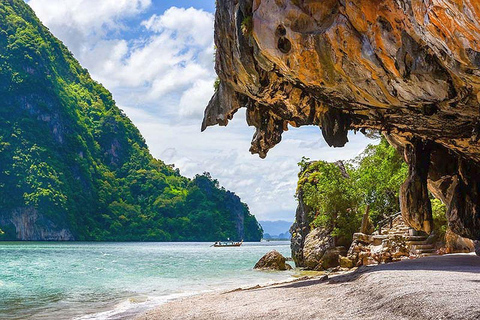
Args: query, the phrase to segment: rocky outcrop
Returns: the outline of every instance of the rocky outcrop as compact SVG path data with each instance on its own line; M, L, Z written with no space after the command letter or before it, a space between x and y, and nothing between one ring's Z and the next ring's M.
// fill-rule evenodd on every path
M346 255L347 252L345 248L340 246L336 247L334 239L331 235L331 230L327 230L322 228L315 228L306 236L303 249L303 263L302 267L312 270L325 270L339 265L339 257L342 255Z
M290 126L316 125L321 127L324 138L330 146L341 147L346 143L348 130L376 129L388 136L390 142L404 151L411 167L409 176L402 189L402 207L405 220L412 227L429 232L431 228L431 211L426 194L427 188L447 204L449 225L453 232L472 239L480 239L480 134L480 4L471 0L450 0L428 1L397 0L375 1L354 0L350 1L334 0L321 1L291 0L218 0L215 25L216 70L220 80L219 87L206 109L202 129L215 124L226 125L239 108L246 107L247 124L256 127L250 151L265 157L269 149L281 141L282 134Z
M433 235L428 236L424 233L415 231L406 225L402 216L398 215L391 218L390 222L378 230L372 235L368 235L361 233L355 233L353 236L353 241L348 251L347 257L340 260L342 266L349 264L356 266L388 263L432 255L448 253L466 253L474 251L474 242L469 239L463 238L457 235L448 229L445 236Z
M292 257L294 262L297 267L305 267L305 262L303 250L305 242L307 236L310 231L310 226L311 220L308 213L312 210L304 203L303 198L303 193L300 189L297 194L298 204L296 212L295 221L290 229L291 236L291 247Z
M379 236L369 236L359 233L354 234L354 239L348 251L347 258L349 263L353 266L369 265L386 263L400 261L405 259L417 257L411 253L412 245L408 243L407 238L399 235Z
M50 219L39 213L37 209L31 207L15 208L11 211L0 212L0 224L5 232L12 230L16 240L33 241L62 241L75 240L75 239L71 231L66 227L59 226L58 223L55 223Z
M331 235L332 230L318 227L312 229L311 225L315 217L315 210L308 206L304 201L303 186L299 183L296 196L298 203L296 212L295 221L290 229L291 236L291 245L292 257L296 266L308 269L325 269L339 265L337 259L326 258L336 254L338 259L338 253L346 253L343 247L336 248L335 243L335 239ZM338 161L334 163L340 170L343 177L348 179L349 176L342 161ZM310 166L305 166L298 175L306 179L311 173L304 173ZM309 164L314 164L314 161ZM331 260L334 262L329 262Z
M445 237L445 249L446 253L469 253L475 251L475 246L474 241L459 236L448 229L446 232Z
M334 240L331 235L331 230L326 230L322 228L315 228L306 236L303 249L303 254L304 264L306 268L310 269L314 269L320 264L325 253L330 249L334 248Z
M277 251L276 250L272 250L266 254L255 264L254 269L269 270L281 270L281 271L293 269L290 265L285 262L286 258Z

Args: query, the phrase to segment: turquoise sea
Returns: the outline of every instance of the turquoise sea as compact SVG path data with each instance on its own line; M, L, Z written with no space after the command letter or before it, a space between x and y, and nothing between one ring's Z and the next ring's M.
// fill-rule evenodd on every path
M273 272L257 271L252 269L257 260L268 251L275 249L286 256L290 256L289 242L276 242L244 243L242 247L234 248L210 248L211 243L107 243L49 242L0 242L0 319L130 319L134 315L169 300L189 295L216 290L222 290L288 280L294 276L294 271Z

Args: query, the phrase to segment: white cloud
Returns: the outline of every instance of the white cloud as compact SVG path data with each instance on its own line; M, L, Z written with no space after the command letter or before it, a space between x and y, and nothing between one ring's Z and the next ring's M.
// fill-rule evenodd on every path
M206 47L211 45L213 37L213 15L204 11L191 8L186 9L182 8L172 7L164 12L161 16L155 15L141 23L148 29L160 33L164 33L165 32L171 35L171 37L183 42L188 41L189 45L192 46Z
M34 10L41 19L43 23L52 28L57 29L56 27L60 26L78 30L85 34L91 35L122 27L120 20L129 17L136 15L148 8L151 4L151 0L104 0L100 1L96 0L29 0L28 3Z
M244 111L239 111L227 128L213 127L200 134L200 126L204 108L212 95L215 76L213 69L213 14L198 9L173 7L158 15L147 16L143 13L151 4L151 0L30 0L29 3L43 22L67 45L84 67L88 68L94 79L103 83L113 94L116 101L126 112L145 137L153 155L169 163L173 163L188 177L208 170L225 187L237 193L250 207L259 220L293 220L296 205L294 197L298 171L297 162L304 156L331 161L350 158L356 155L370 142L360 136L350 136L351 141L345 148L337 149L330 148L324 143L319 128L306 127L299 129L292 129L284 134L282 143L270 151L268 157L263 160L248 152L254 129L246 126ZM133 40L125 35L127 31L136 32Z
M213 68L213 14L197 9L171 7L160 15L153 15L139 23L136 28L143 28L146 33L139 32L136 39L128 41L122 38L122 30L129 27L127 19L135 16L138 20L140 13L151 5L151 0L72 0L68 1L56 0L30 0L30 4L44 23L51 29L54 34L66 43L83 66L87 68L95 79L114 92L117 101L126 105L131 104L132 94L124 95L122 90L114 90L128 88L128 93L136 92L135 100L146 105L160 107L162 113L180 116L198 115L199 102L191 104L192 98L185 97L180 108L177 106L186 91L199 99L211 94L215 76ZM167 95L176 99L175 105L159 104Z
M350 142L343 148L329 148L323 140L320 130L314 127L296 128L284 133L283 142L270 151L266 159L261 159L256 155L251 155L248 151L254 128L248 128L245 122L245 111L241 109L227 127L214 127L207 129L204 133L200 133L198 124L187 124L167 123L159 117L136 109L125 108L126 112L137 125L145 137L153 154L158 156L167 163L174 163L184 175L191 177L198 173L208 171L224 186L238 194L250 207L259 220L277 220L281 219L293 221L296 204L294 196L296 188L298 169L297 165L302 156L330 161L353 158L360 153L371 140L367 140L361 135L349 134ZM303 144L313 144L316 148L305 148Z
M98 41L110 31L118 30L124 27L122 20L123 19L137 15L146 9L151 5L151 0L67 0L29 0L28 3L34 10L44 24L50 28L56 36L66 43L69 48L77 54L89 49L89 47L93 41Z
M179 115L182 117L194 117L198 119L202 117L206 104L212 96L214 92L212 81L206 80L201 79L194 82L193 86L188 89L184 91L180 100L179 107Z

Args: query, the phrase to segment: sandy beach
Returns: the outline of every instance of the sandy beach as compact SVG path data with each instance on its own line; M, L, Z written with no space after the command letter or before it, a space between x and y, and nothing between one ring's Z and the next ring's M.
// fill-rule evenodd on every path
M200 295L170 302L139 316L137 320L210 319L373 319L480 319L480 258L472 254L453 254L455 255L434 256L388 264L361 268L355 272L331 277L327 280L318 278L252 289Z

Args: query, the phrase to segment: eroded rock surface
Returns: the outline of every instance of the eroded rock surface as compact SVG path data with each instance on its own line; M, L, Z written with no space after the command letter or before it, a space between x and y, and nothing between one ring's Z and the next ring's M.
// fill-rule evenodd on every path
M266 254L258 261L254 267L254 269L269 270L289 270L293 268L290 265L285 262L286 258L276 250L272 250Z
M68 227L64 225L59 225L44 215L39 213L37 209L30 207L20 207L13 210L4 210L0 209L0 223L5 230L12 229L16 236L16 239L24 241L71 241L76 239Z
M303 202L303 193L301 189L297 194L298 204L296 212L295 221L290 229L291 237L291 245L292 258L295 263L296 267L306 267L303 249L305 244L305 240L310 231L310 223L312 222L309 213L312 210Z
M256 128L250 151L265 157L269 149L281 141L281 135L290 126L319 125L327 144L338 148L347 143L347 131L371 129L381 131L400 149L405 149L411 168L409 177L403 189L404 201L404 217L411 226L429 232L431 228L431 211L425 194L427 187L448 205L449 226L456 234L480 240L479 184L480 180L480 147L478 143L480 126L480 2L471 0L386 0L382 1L354 0L349 1L337 0L314 1L304 0L218 0L215 25L216 70L220 80L219 88L207 107L202 129L215 124L226 125L239 108L247 108L247 123Z
M323 258L326 252L334 248L334 240L331 235L331 230L327 230L322 228L315 228L307 235L305 241L303 249L303 255L305 267L308 269L316 269L320 266L322 268Z

